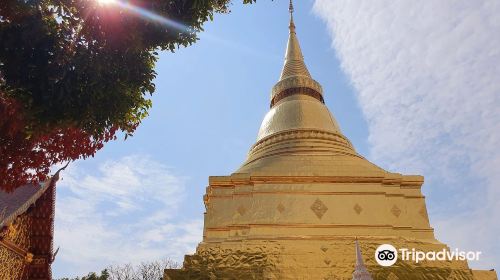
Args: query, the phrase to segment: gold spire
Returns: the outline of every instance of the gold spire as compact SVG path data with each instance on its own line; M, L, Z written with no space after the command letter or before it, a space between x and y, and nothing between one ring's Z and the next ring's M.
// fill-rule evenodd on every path
M312 78L305 64L300 45L296 33L296 28L293 17L294 8L292 1L290 1L289 10L290 15L289 30L289 35L283 68L278 83L272 88L271 97L271 107L272 107L285 97L291 94L303 94L312 96L323 103L322 90L321 85Z
M290 1L289 9L290 15L289 32L289 36L287 48L285 58L285 63L281 75L280 80L283 80L289 77L294 76L302 76L311 77L304 62L299 42L296 35L295 26L293 19L293 12L294 10L292 1Z
M291 33L295 33L295 26L293 20L293 15L294 9L293 5L292 0L290 0L289 9L290 17L290 21L289 28Z
M263 120L257 136L257 141L252 147L244 164L238 169L237 173L272 174L280 173L310 175L323 168L323 164L330 159L334 160L336 155L348 156L350 160L360 162L360 166L364 164L362 158L357 154L349 140L342 133L335 119L324 104L321 85L311 77L305 65L295 30L293 15L294 8L290 0L289 10L290 14L289 37L281 79L272 87L270 109ZM331 171L341 170L332 165Z

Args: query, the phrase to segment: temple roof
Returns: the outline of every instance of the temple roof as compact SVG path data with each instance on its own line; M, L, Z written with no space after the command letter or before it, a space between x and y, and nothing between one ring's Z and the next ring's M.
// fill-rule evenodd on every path
M12 192L8 193L0 189L0 229L5 226L12 222L15 218L24 213L28 210L30 206L34 204L45 192L49 188L51 184L56 182L58 177L54 177L41 184L42 185L27 184L17 188Z

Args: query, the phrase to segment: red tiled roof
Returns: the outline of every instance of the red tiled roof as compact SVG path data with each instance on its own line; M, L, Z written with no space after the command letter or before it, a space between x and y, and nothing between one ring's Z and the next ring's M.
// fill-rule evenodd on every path
M30 206L46 191L50 183L50 179L41 186L37 186L32 184L28 184L20 187L9 193L0 190L0 229L4 226L8 225L12 221L18 216L22 214L27 211Z

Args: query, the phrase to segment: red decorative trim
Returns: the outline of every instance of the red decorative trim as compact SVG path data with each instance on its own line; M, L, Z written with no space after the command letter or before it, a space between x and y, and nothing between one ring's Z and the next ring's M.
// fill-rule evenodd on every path
M28 279L52 280L51 270L51 266L53 255L53 241L54 225L55 197L56 193L55 188L56 180L51 180L50 184L44 194L36 201L34 209L29 213L32 220L31 239L31 246L30 251L34 254L33 261L29 266Z
M44 257L36 257L38 258L34 258L32 264L31 262L31 266L35 267L36 266L40 267L41 265L42 267L45 266L47 263L47 259Z
M276 103L282 99L295 94L303 94L315 98L324 104L324 100L321 94L317 91L311 88L307 87L296 87L292 88L289 88L284 90L277 94L272 98L270 107L272 108Z

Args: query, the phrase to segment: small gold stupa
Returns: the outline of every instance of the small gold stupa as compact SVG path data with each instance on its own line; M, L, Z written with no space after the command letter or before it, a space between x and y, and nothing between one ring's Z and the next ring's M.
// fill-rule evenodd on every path
M421 191L424 177L389 172L375 165L357 153L349 140L343 135L337 122L324 103L322 86L312 78L304 62L293 19L293 7L290 2L289 36L284 65L280 78L271 91L270 109L262 122L256 142L251 148L246 160L238 170L229 176L210 176L204 202L206 207L203 240L198 246L195 254L186 256L183 269L165 270L165 279L351 279L355 276L394 280L423 279L496 279L495 271L472 271L466 261L425 261L418 264L399 260L391 267L379 266L374 257L376 248L382 244L391 244L396 247L414 248L424 251L438 251L448 247L437 240L429 223L424 196ZM360 259L362 251L365 261Z

